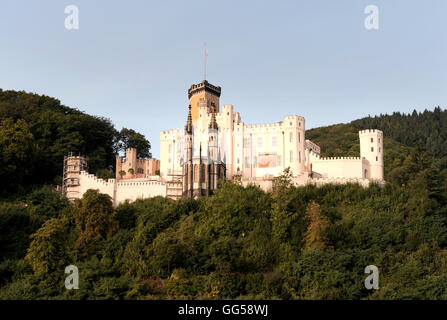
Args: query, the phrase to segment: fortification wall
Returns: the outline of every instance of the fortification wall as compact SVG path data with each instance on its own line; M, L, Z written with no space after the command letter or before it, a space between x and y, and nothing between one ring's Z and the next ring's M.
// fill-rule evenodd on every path
M149 198L159 196L165 197L167 194L167 187L165 183L154 181L120 181L116 183L116 190L114 202L117 205L127 200L132 201L139 199Z
M106 181L97 177L93 174L89 174L89 173L85 171L81 171L79 177L80 182L78 195L80 199L86 191L90 189L98 190L102 193L107 194L113 199L114 197L115 179L110 179Z
M108 181L98 178L94 175L84 171L80 172L80 183L78 190L77 197L81 199L83 195L87 190L92 189L99 190L100 193L108 194L112 199L115 206L127 200L132 201L139 199L160 196L164 197L167 195L165 183L156 181L132 180L123 180L117 181L114 179L109 179Z
M338 178L359 179L363 179L363 160L359 157L333 157L325 158L318 155L312 152L309 153L312 171L321 174L323 178Z

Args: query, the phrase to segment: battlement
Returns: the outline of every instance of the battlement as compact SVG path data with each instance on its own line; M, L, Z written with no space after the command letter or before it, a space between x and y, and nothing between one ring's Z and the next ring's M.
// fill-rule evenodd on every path
M275 123L271 123L253 124L247 124L246 123L245 128L249 129L262 128L277 128L282 127L282 122L277 122Z
M309 156L310 155L317 159L315 160L324 161L358 161L363 160L359 157L322 157L313 151L311 149L309 152Z
M365 134L370 134L374 133L374 134L376 133L380 135L384 134L383 133L381 130L375 129L367 129L363 130L360 130L359 133L360 135Z
M119 181L116 185L121 187L124 186L164 186L165 184L164 182L154 181L138 181L127 180L123 181Z
M211 84L206 80L205 80L200 83L191 85L190 89L188 91L188 97L189 99L195 94L204 90L206 92L212 93L218 97L220 97L221 93L221 87L219 86L215 86Z
M110 185L115 183L116 179L108 179L108 181L105 180L97 177L96 175L92 174L89 173L85 171L81 171L80 174L80 176L86 177L97 183L105 185Z

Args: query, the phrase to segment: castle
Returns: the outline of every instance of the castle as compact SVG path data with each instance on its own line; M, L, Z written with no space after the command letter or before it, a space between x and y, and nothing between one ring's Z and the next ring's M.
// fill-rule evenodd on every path
M305 118L296 115L286 116L279 122L266 124L248 125L242 122L240 114L234 111L233 105L220 105L221 88L205 80L198 84L192 85L188 91L189 105L185 129L170 129L160 133L161 150L159 159L140 159L136 157L137 150L131 148L126 150L126 157L117 157L116 168L116 178L105 181L87 172L87 158L79 156L69 156L64 159L63 193L71 200L80 198L87 189L95 189L110 195L115 206L127 200L133 201L140 198L162 196L174 199L189 198L210 195L217 189L219 180L237 180L243 185L254 184L266 191L272 190L275 177L281 175L286 168L290 168L293 183L298 186L309 184L345 183L352 182L367 187L372 180L383 184L383 133L379 130L363 130L359 132L360 148L360 157L320 158L320 147L311 141L305 139Z

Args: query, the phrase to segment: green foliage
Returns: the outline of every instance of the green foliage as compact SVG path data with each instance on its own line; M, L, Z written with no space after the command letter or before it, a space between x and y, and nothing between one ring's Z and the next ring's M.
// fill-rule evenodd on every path
M138 155L144 158L150 157L150 142L141 134L132 130L124 129L118 132L109 119L89 115L78 110L60 104L59 100L50 97L19 91L5 91L0 88L0 163L0 197L5 197L19 193L30 192L32 188L46 184L61 184L63 158L70 152L87 156L89 160L89 171L96 174L105 179L114 177L115 156L125 147L137 147Z
M75 247L78 251L78 257L83 258L87 256L89 252L95 249L96 245L102 240L112 235L117 230L117 223L112 219L113 208L110 196L104 194L100 194L97 190L88 189L84 194L82 199L76 201L73 212L78 232L78 237L75 244Z
M438 141L435 133L444 138L444 111L435 110L433 115L426 113L403 116L398 114L364 119L348 124L310 130L308 137L316 142L327 141L321 145L325 155L358 155L358 126L390 130L385 136L385 162L387 183L383 187L372 183L367 189L355 184L295 187L291 184L289 170L275 180L273 191L267 194L252 184L244 188L238 183L224 182L211 197L175 201L160 197L124 203L114 208L108 196L90 190L73 206L47 186L12 201L0 203L0 299L447 299L447 159L443 153L444 140ZM80 270L80 290L64 290L61 269L74 262ZM380 269L380 289L371 291L364 289L365 267L372 264ZM412 130L416 123L422 127L416 131L420 137L406 138L399 132ZM27 131L20 122L17 131ZM73 262L74 252L79 259Z
M125 152L126 148L137 148L137 157L146 159L152 157L152 154L150 152L151 145L149 141L141 134L131 129L124 128L119 132L118 137L119 141L118 142L118 147L119 151Z
M31 243L26 255L25 259L31 266L36 276L42 277L44 276L53 279L61 279L66 266L72 263L72 256L67 243L68 221L66 218L62 219L51 218L45 222L41 228L35 233L31 235Z

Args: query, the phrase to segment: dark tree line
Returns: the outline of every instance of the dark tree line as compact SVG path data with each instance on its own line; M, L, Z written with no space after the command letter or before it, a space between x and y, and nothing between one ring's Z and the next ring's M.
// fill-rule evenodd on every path
M109 119L89 115L78 110L61 105L59 100L49 97L24 92L4 91L0 89L0 160L2 164L0 168L1 194L19 192L27 192L31 186L46 184L60 184L62 175L63 157L71 152L89 157L89 171L94 174L103 173L113 176L116 155L128 147L138 147L140 157L150 157L150 142L142 135L132 130L124 128L118 133Z

